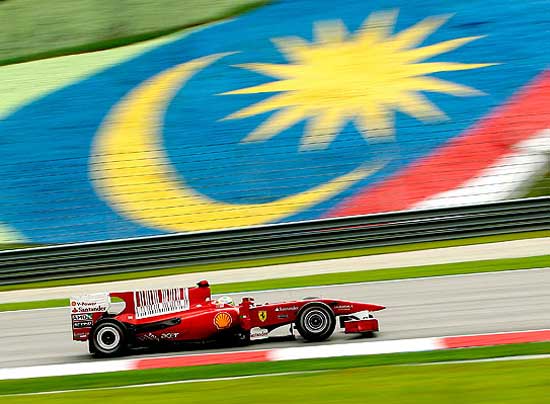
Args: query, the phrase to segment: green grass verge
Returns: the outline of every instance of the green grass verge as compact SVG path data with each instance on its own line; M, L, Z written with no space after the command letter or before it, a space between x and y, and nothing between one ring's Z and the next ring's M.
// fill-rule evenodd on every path
M9 311L17 311L24 310L41 309L50 308L65 307L69 307L69 301L68 297L63 299L55 299L35 301L25 302L10 303L6 303L0 304L0 312ZM111 300L114 302L123 301L116 297Z
M0 14L3 22L0 37L0 66L70 54L89 52L127 45L165 35L187 28L241 14L249 10L267 4L268 0L218 0L214 2L205 0L133 0L103 1L99 3L95 0L56 0L54 4L45 7L40 0L0 2Z
M0 246L0 250L20 249L24 248L28 248L41 247L42 245L33 244L13 243L1 243Z
M550 195L550 169L547 173L534 184L532 185L530 189L524 197L537 197L546 196Z
M487 260L455 263L421 266L347 272L330 274L325 274L257 281L230 283L218 285L213 285L213 293L243 292L250 291L330 285L404 279L463 274L537 268L550 266L550 255L542 256L519 258Z
M216 294L302 287L390 280L424 277L475 273L537 268L550 266L550 255L542 256L519 258L488 260L432 265L373 270L358 271L339 273L315 275L232 283L213 285L211 290ZM0 311L24 310L68 306L69 299L56 299L39 301L0 304Z
M392 246L367 248L332 252L308 254L293 256L248 260L225 263L194 265L157 270L123 273L108 275L46 281L12 285L6 285L0 286L0 291L27 289L95 283L147 278L152 277L183 274L188 273L203 272L242 268L248 268L271 265L314 261L391 253L457 246L498 242L543 237L550 237L550 231L536 231L530 232L470 238L432 242L416 243Z
M398 368L390 365L417 364L444 361L453 361L490 358L521 355L550 354L550 343L531 343L500 346L411 353L390 354L277 362L202 366L107 373L101 374L0 381L0 391L4 394L16 394L60 390L98 388L171 381L226 377L299 371L316 371L320 370L339 371L348 370L345 375L362 374L370 368L373 375L387 368ZM294 392L296 386L294 382L273 384L266 379L252 379L252 384L261 389L271 385L281 387L292 385L292 389L281 388L281 390ZM434 369L441 375L441 368L437 365L426 367L400 367L407 373L413 372L417 369ZM267 402L245 389L240 392L261 402ZM362 384L376 389L377 384L363 377ZM185 402L204 402L184 394L178 398L186 397ZM390 385L399 390L402 380L396 378ZM347 377L341 380L333 377L329 384L343 382ZM333 402L340 402L341 395L332 395ZM295 397L282 402L303 402ZM177 387L173 386L169 389L187 389L190 385ZM311 383L316 389L327 383ZM91 393L80 392L78 397L86 397ZM125 397L131 390L118 391ZM548 379L550 372L542 372L538 371ZM463 366L466 364L456 364L445 369ZM2 404L7 403L8 397L2 397ZM475 383L476 377L472 378L467 384ZM50 398L60 399L64 396L57 395ZM503 368L503 362L497 362L498 366ZM346 393L347 389L342 388L340 393ZM227 393L226 389L215 389L223 392ZM113 392L102 392L105 396ZM36 400L38 396L26 398ZM202 386L210 386L211 382ZM480 379L486 380L481 374ZM226 397L233 397L230 393ZM350 402L363 402L355 400ZM141 389L137 391L146 392ZM527 363L522 361L517 363Z
M27 310L49 308L68 306L69 304L69 299L52 299L50 300L32 301L28 302L6 303L0 304L0 312L8 311Z

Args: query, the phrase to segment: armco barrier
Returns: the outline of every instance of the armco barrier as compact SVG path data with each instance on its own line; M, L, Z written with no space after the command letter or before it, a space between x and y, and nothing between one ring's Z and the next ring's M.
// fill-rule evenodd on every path
M550 197L541 197L508 201L481 205L390 213L233 229L111 241L0 251L0 285L6 285L26 282L138 271L201 263L222 262L329 251L392 245L539 230L550 230Z

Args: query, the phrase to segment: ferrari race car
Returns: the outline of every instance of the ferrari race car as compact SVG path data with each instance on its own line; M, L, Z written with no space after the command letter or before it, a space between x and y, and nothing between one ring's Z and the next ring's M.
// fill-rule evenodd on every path
M334 299L310 298L300 300L256 305L252 297L245 297L239 305L235 305L228 299L212 300L210 287L208 281L201 281L194 287L93 294L70 298L70 305L73 341L88 341L90 353L100 357L122 355L130 349L168 342L173 343L216 341L233 345L246 345L252 340L268 338L270 332L279 327L288 325L293 336L293 326L306 341L322 341L332 336L339 318L339 325L347 333L372 333L379 330L379 323L371 313L386 308L380 305ZM124 301L124 308L113 314L112 309L119 304L111 304L111 299L116 297Z

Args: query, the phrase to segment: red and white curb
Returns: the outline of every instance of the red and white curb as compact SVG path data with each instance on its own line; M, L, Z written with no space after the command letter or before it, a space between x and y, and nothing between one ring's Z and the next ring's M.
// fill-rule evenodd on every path
M256 362L270 362L290 360L338 357L428 351L473 347L502 345L518 343L541 342L550 341L550 329L539 330L486 334L379 341L369 341L354 343L278 348L273 349L172 356L136 359L127 359L22 367L0 369L0 380L24 379L42 377L92 374L134 370L184 367L204 365L245 363Z

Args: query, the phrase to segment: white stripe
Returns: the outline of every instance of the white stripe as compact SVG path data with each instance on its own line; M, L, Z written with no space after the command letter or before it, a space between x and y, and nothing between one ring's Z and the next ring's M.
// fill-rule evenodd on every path
M438 338L417 338L419 339L376 341L370 341L358 343L328 345L307 347L277 348L270 351L268 360L275 361L307 359L367 355L391 353L414 352L444 349Z
M291 375L307 374L324 373L330 370L316 370L314 371L301 371L289 372L273 373L249 375L242 376L224 377L205 379L191 379L175 381L139 384L120 386L91 388L67 390L45 391L29 393L25 393L0 395L0 397L9 397L28 396L54 394L105 390L111 390L135 388L152 387L168 385L186 384L197 383L212 382L227 381L266 377L288 376Z
M508 356L488 358L477 359L457 360L441 361L437 362L413 363L409 364L397 365L398 366L418 366L441 365L451 364L474 363L494 362L511 361L533 360L538 359L546 359L550 358L550 354L537 354L535 355L528 355Z
M493 202L516 196L516 192L525 189L539 174L547 169L549 160L548 155L550 151L550 128L535 133L532 137L519 142L513 146L513 152L498 159L493 165L483 170L474 178L463 183L460 187L440 193L412 206L411 209L428 209Z
M7 368L0 368L0 380L8 380L32 378L43 377L76 375L123 371L132 370L135 360L130 359L128 360L101 361L46 365L25 367Z

